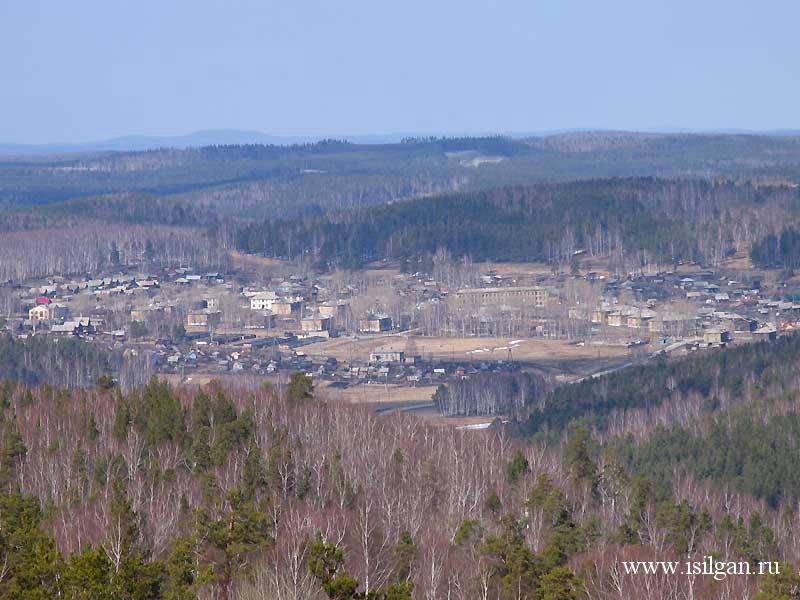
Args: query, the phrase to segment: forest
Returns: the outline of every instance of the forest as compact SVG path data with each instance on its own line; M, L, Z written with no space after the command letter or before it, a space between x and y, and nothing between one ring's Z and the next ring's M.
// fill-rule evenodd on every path
M456 380L439 386L433 398L440 413L445 416L504 415L518 416L524 414L525 409L547 388L547 382L543 376L529 373L520 373L500 374L484 373L475 375L467 379Z
M696 466L672 468L669 481L659 480L654 448L661 443L660 430L640 444L611 445L585 427L574 427L560 439L532 441L508 436L503 428L472 432L432 426L404 414L381 418L367 409L320 403L310 381L299 373L281 393L269 385L256 390L225 388L215 383L196 389L174 388L155 380L128 394L105 384L72 391L4 382L0 392L0 596L14 598L149 598L295 599L549 599L669 597L778 599L781 590L798 583L788 562L796 563L800 518L782 496L773 504L759 501L758 490L726 488L695 476ZM711 553L742 561L783 560L785 569L780 577L732 577L725 579L643 578L619 573L618 561L705 555ZM739 456L758 458L753 442L738 449Z
M353 269L375 259L406 260L420 255L431 256L441 247L458 256L470 256L473 260L568 262L577 250L584 250L591 256L606 256L632 264L643 264L648 260L675 263L680 260L714 263L735 252L738 246L770 234L783 218L798 219L798 189L787 186L759 187L747 184L638 178L584 181L528 187L510 187L418 199L288 221L267 221L242 228L235 241L241 250L285 258L311 255L323 265L336 264Z
M781 229L778 233L769 233L754 244L751 250L751 257L754 263L764 267L778 267L786 269L793 269L800 266L800 231L793 226Z
M57 388L76 389L98 385L110 386L117 385L125 389L139 387L146 384L153 369L147 354L122 353L106 346L73 337L53 338L34 336L27 339L18 339L8 332L0 332L0 381L15 381L29 385L45 384Z
M166 199L151 194L125 193L80 199L0 214L2 247L15 251L0 262L0 278L23 279L55 272L67 275L115 267L115 263L163 266L223 267L231 248L278 258L311 262L323 270L334 267L356 269L373 260L395 260L412 272L432 263L437 250L478 261L535 261L568 266L577 251L608 259L611 267L639 266L653 261L668 264L689 261L713 265L750 244L754 263L792 267L795 241L786 223L800 222L799 189L783 185L762 186L746 183L637 178L596 180L449 193L424 185L394 188L381 198L428 195L367 207L325 211L325 199L305 194L299 202L288 187L281 190L251 187L244 202L218 189L207 202L196 198ZM271 219L261 220L246 216L253 203L276 209ZM359 206L365 197L355 189L339 199L345 207ZM289 215L306 211L302 217L280 219L282 205Z
M503 185L529 185L534 183L596 178L654 176L675 178L786 181L797 177L800 172L800 141L795 137L744 135L643 134L619 132L591 132L513 139L505 137L439 138L407 139L404 143L367 145L334 140L295 146L248 145L72 155L31 159L4 157L0 163L0 208L9 209L32 207L84 197L118 193L147 192L163 197L207 197L207 190L225 190L224 195L246 196L250 183L268 189L274 184L306 191L302 195L317 195L324 210L343 207L337 202L345 189L361 189L365 195L360 202L369 205L400 197L388 198L379 191L383 186L377 176L388 178L391 187L402 189L401 182L424 182L427 186L451 189L486 189ZM481 158L500 159L492 162L473 162Z
M683 469L698 478L734 488L766 502L770 507L793 506L800 497L800 483L795 466L800 449L797 443L800 433L797 409L797 370L800 359L800 336L792 335L771 343L756 343L672 361L663 360L571 385L559 386L537 397L531 397L529 417L512 425L517 435L533 435L538 439L560 439L564 433L582 427L589 428L606 450L632 472L668 486Z
M577 423L602 431L615 432L615 420L628 411L641 411L655 413L664 405L673 410L689 410L679 399L685 399L693 411L711 412L727 408L763 396L779 401L798 383L794 372L800 364L800 335L786 335L771 343L761 342L669 360L661 356L656 360L597 378L587 378L575 384L559 386L535 400L531 414L520 426L523 433L532 434L539 432L561 431Z
M223 232L211 233L204 229L150 225L130 225L94 223L62 227L0 233L0 280L22 280L50 276L56 273L63 276L82 275L116 269L122 264L134 264L146 270L169 266L220 267L228 262L227 246Z
M736 251L750 248L755 264L792 266L792 227L798 227L798 188L786 183L800 171L800 145L795 137L762 136L652 135L606 132L514 139L501 137L410 139L398 144L362 145L333 140L299 146L224 146L4 160L0 165L0 230L4 249L22 243L19 251L0 260L0 278L17 279L47 275L46 269L66 275L111 267L111 247L124 248L122 260L140 265L149 244L162 266L187 265L216 269L232 247L275 257L304 259L322 267L356 268L373 259L400 259L407 270L426 263L439 248L476 260L541 261L568 265L576 249L607 257L615 267L639 266L650 261L697 261L713 265Z

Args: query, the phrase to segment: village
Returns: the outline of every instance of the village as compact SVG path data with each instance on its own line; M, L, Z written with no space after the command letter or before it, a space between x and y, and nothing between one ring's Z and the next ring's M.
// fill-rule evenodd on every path
M80 278L53 277L37 281L4 283L0 292L6 315L5 328L17 337L79 338L139 358L147 371L176 383L200 384L215 379L229 379L246 386L269 380L281 386L292 372L303 371L327 397L345 401L373 403L378 410L401 408L434 411L431 399L438 385L450 379L464 379L479 373L533 371L564 383L638 363L660 354L679 354L774 338L799 326L800 300L777 274L682 265L675 269L643 270L617 278L597 265L586 263L566 274L535 264L473 265L470 270L440 270L436 273L403 273L394 265L379 264L362 273L294 273L294 266L256 257L241 257L224 272L200 272L190 267L142 270L136 266Z

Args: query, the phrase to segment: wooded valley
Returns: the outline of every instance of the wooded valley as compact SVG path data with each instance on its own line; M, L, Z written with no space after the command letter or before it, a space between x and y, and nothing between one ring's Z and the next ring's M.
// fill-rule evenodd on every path
M431 597L560 597L636 595L642 579L613 575L614 560L722 551L750 561L777 556L796 561L793 540L799 527L793 513L770 509L748 494L700 482L688 471L676 471L672 487L629 468L633 461L604 448L584 429L577 429L562 442L530 445L498 431L468 432L422 426L410 417L381 418L363 410L328 407L310 398L311 391L298 379L281 396L271 389L249 392L209 388L189 394L154 382L132 396L99 389L72 393L7 385L3 389L1 550L6 561L0 591L10 597L30 597L35 592L72 597L89 589L98 597L189 597L205 591L223 598L411 598L413 593ZM713 587L723 598L748 592L756 580L731 577ZM694 593L712 593L706 583L683 581L678 586L697 586ZM646 585L676 585L665 580Z

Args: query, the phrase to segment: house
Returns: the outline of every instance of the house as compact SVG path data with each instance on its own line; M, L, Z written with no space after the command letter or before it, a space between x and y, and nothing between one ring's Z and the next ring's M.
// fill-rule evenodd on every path
M78 330L80 326L75 322L66 322L62 324L57 324L52 326L50 332L55 335L77 335Z
M308 316L301 319L301 329L305 332L316 332L331 331L333 328L333 318L328 316L323 316L319 314Z
M283 317L289 317L300 312L301 308L301 302L298 300L293 300L286 299L273 302L271 310L274 314Z
M753 333L754 337L759 340L775 340L777 337L777 331L775 327L767 325L757 329Z
M141 289L148 290L154 288L159 288L160 286L158 281L153 279L143 279L135 281L136 286Z
M49 304L38 304L29 310L28 317L34 326L43 323L49 323L52 318L52 312Z
M346 301L341 300L339 301L330 301L320 304L317 310L321 315L334 317L339 316L340 312L344 310L347 305Z
M358 328L361 333L379 333L392 330L392 320L388 315L382 314L369 314L364 318L359 320Z
M662 334L672 336L681 336L693 334L696 328L696 324L697 320L693 317L667 313L655 317L649 321L647 326L650 333Z
M730 341L730 335L727 329L721 328L712 328L703 332L703 340L705 344L714 345L721 345Z
M746 333L753 332L758 328L758 324L757 320L745 317L739 314L727 313L721 318L721 324L724 328L734 332L744 332Z
M614 312L607 315L607 325L614 327L620 327L624 326L627 322L627 316L622 314L621 312Z
M369 360L370 364L391 363L405 363L405 352L403 351L390 348L378 348L371 352Z
M607 307L591 310L590 317L590 321L595 324L604 324L607 322L607 318L610 313L614 312L613 309Z
M66 321L62 324L53 325L50 330L52 334L61 335L72 335L91 334L97 332L97 327L102 323L98 320L85 317L78 317L78 318L70 321Z
M643 310L635 311L628 315L626 323L627 327L632 328L648 328L649 323L655 315L653 311L646 309L641 309Z
M264 311L261 316L261 321L260 325L267 329L271 329L275 327L277 322L277 318L275 314L270 311Z
M250 308L253 310L271 310L274 303L279 299L275 292L269 291L267 292L263 292L256 294L250 298Z
M190 312L187 317L187 327L206 328L216 326L221 322L221 312L217 310L203 309L204 310Z

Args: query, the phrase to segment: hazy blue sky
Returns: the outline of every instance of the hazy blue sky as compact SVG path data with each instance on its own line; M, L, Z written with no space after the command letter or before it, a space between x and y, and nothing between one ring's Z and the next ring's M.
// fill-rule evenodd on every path
M174 135L207 128L253 129L273 134L507 131L530 131L569 128L740 128L763 129L800 127L800 3L795 0L543 1L358 0L208 1L71 1L0 0L0 142L86 141L136 133Z

